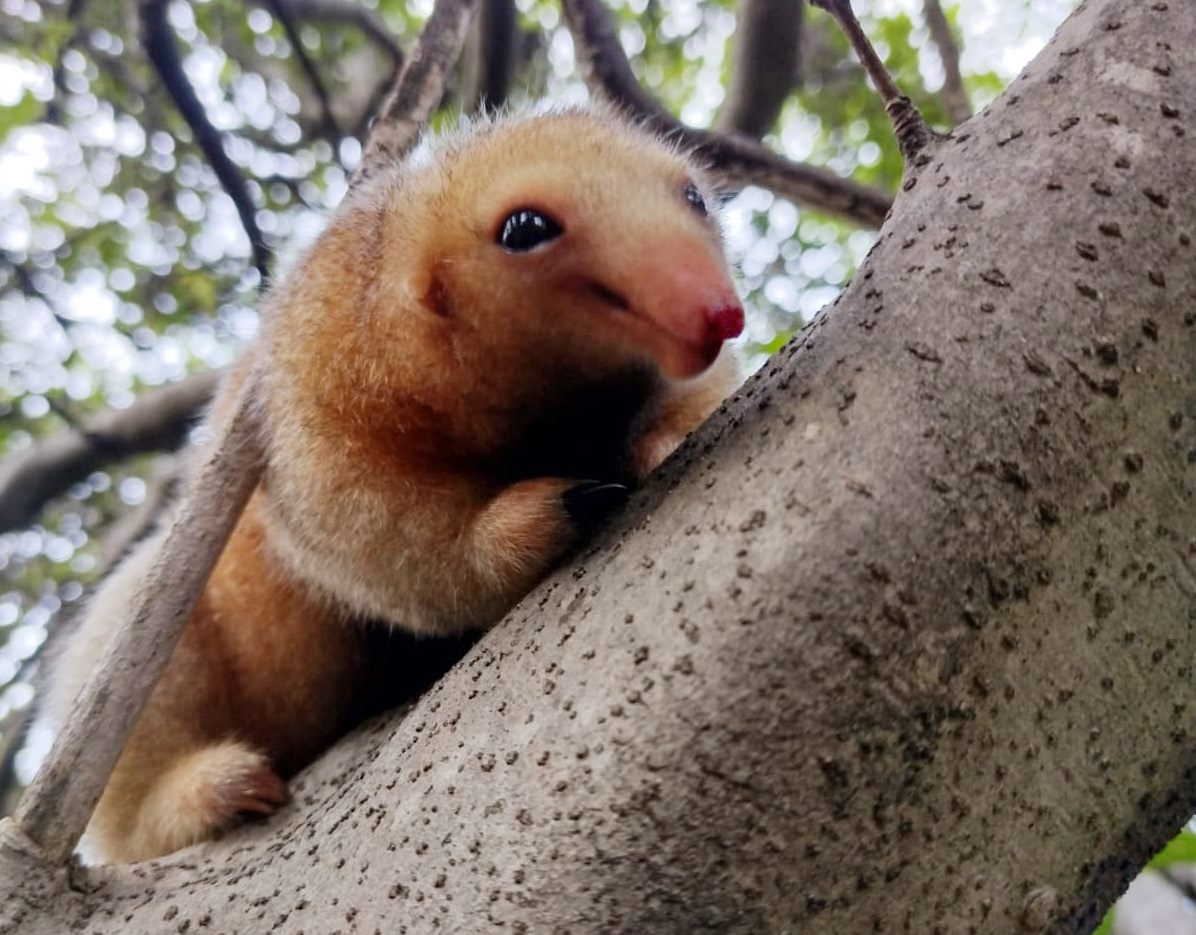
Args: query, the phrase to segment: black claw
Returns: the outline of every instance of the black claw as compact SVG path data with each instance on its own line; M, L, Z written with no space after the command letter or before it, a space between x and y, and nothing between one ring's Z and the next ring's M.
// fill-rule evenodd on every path
M629 494L628 488L622 484L597 481L586 481L567 489L562 495L562 500L565 511L576 526L583 531L591 530L627 501Z

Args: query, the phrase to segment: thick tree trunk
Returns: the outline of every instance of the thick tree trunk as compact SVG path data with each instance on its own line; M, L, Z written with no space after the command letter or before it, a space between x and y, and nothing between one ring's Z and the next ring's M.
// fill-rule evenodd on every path
M1141 861L1181 824L1196 800L1196 712L1189 698L1196 646L1196 74L1196 19L1187 0L1090 0L1003 97L912 169L882 238L855 282L637 497L625 519L520 606L405 717L389 716L343 743L299 781L296 804L275 822L152 865L92 871L86 891L25 888L21 932L58 932L85 919L87 932L434 931L801 933L1087 931Z

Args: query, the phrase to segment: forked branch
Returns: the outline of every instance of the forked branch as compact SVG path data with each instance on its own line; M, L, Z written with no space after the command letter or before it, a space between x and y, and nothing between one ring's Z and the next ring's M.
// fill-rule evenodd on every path
M275 0L284 4L299 22L337 23L356 27L397 65L401 64L404 58L402 50L393 34L376 11L351 0Z
M641 87L620 44L610 14L600 0L563 0L564 17L572 35L579 63L591 89L666 137L689 149L724 180L731 183L760 185L801 205L814 208L867 227L880 227L891 205L891 197L883 191L845 179L828 170L795 162L744 136L710 132L689 127L672 116Z
M330 96L325 83L316 64L312 59L303 43L301 34L294 12L285 0L268 0L269 7L282 25L288 41L319 102L321 110L321 117L326 135L334 142L339 141L343 133L337 122Z

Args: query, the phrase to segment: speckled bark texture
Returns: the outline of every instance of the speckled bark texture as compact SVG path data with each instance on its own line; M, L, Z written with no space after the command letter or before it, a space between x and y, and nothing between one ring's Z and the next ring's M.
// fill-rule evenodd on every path
M540 588L405 717L391 716L352 736L299 781L296 803L271 823L155 864L90 873L85 888L24 909L21 932L216 932L927 933L1088 932L1140 862L1178 827L1196 800L1196 272L1196 14L1189 0L1090 0L1002 98L913 167L881 240L854 283L681 453L584 556Z

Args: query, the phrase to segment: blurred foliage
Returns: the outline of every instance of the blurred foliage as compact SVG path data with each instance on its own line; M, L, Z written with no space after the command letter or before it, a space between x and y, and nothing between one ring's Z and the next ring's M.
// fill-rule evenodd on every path
M0 459L103 408L128 406L142 389L228 362L256 329L257 274L235 210L138 45L134 0L0 0ZM350 22L300 22L299 37L329 90L334 105L329 122L269 3L237 0L174 0L167 10L186 74L251 189L261 230L282 256L318 234L325 213L342 197L373 103L389 81L392 63L383 49ZM0 535L0 767L15 761L19 778L27 779L46 745L45 730L34 730L21 750L17 727L31 703L36 654L54 623L67 618L98 571L101 542L114 520L142 501L157 458L147 457L99 471L47 508L33 527ZM874 235L795 207L760 189L747 189L727 205L726 233L751 312L745 351L757 363L840 290L871 245ZM841 37L824 15L807 15L802 83L768 142L789 155L891 190L900 180L900 161L881 108ZM721 103L735 18L730 0L620 0L615 5L623 41L644 83L686 121L707 126ZM960 15L968 86L981 101L994 95L1045 40L1072 0L984 0ZM944 116L934 92L942 75L915 0L890 0L871 5L863 21L906 88L936 123ZM548 0L518 0L522 28L536 39L512 100L584 100L558 7ZM364 0L405 49L432 0ZM460 106L450 99L434 126L455 121Z
M1189 826L1169 842L1166 847L1147 864L1147 869L1160 870L1165 870L1177 865L1196 864L1196 830Z
M1164 871L1177 866L1196 865L1196 819L1194 819L1153 858L1147 864L1145 870ZM1094 931L1093 935L1113 935L1117 907L1113 907L1106 914L1098 928Z

